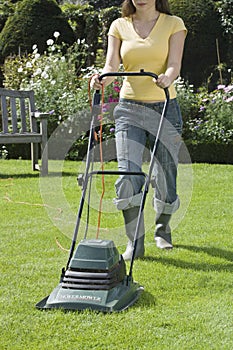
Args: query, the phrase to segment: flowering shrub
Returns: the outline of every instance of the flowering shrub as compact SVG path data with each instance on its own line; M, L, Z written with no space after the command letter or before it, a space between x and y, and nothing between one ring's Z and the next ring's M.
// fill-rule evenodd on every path
M183 138L189 142L197 144L200 143L221 143L225 144L233 142L233 85L226 86L224 85L219 85L216 90L209 92L204 89L196 93L193 90L193 86L185 84L180 78L176 83L177 92L184 123L183 132Z
M175 83L176 88L177 92L177 97L180 107L183 120L183 137L184 139L188 139L192 138L189 126L189 120L194 119L198 113L198 95L194 92L194 88L193 85L188 84L183 80L180 78L178 78Z
M114 108L119 100L119 97L121 82L120 80L114 80L113 85L107 86L104 92L105 98L105 102L102 109L102 116L101 116L103 124L104 124L103 129L102 137L104 141L106 141L114 137L115 129L115 125L113 117L113 112Z
M216 90L209 93L205 91L200 92L198 96L199 98L199 108L198 115L194 118L189 120L187 124L190 130L193 142L200 143L225 143L225 144L233 142L233 85L226 86L224 85L219 85Z
M1 145L0 148L0 159L7 159L8 155L8 150L7 150L5 145Z
M96 126L96 130L97 142L99 142L101 136L104 142L104 146L110 146L109 142L115 135L115 123L113 117L113 111L115 106L119 99L119 95L121 83L120 79L114 81L111 85L106 87L104 91L104 104L100 110L100 114L98 117L99 126ZM88 133L84 132L81 136L75 143L69 153L69 159L77 159L77 157L82 158L85 154L87 147L89 135ZM90 68L82 72L86 73L82 81L83 87L82 92L87 94L87 83L85 80L85 78L90 78L92 74L97 73L97 72ZM100 136L100 125L102 122L102 132Z
M34 90L35 94L37 110L46 112L50 112L49 125L49 132L50 134L57 126L61 122L87 105L87 97L80 101L80 97L82 97L82 93L80 93L80 80L77 76L76 72L82 68L83 61L87 47L84 40L82 41L78 40L75 44L67 49L64 46L56 44L56 40L60 34L55 31L54 38L47 40L47 50L42 56L38 52L37 44L33 45L33 52L27 56L8 58L4 65L4 86L8 88L17 89Z

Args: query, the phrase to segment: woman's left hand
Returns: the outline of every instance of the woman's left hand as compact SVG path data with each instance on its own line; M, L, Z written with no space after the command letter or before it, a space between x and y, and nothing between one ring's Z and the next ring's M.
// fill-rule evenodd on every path
M159 87L165 89L163 88L168 88L171 84L172 82L170 78L165 74L161 74L159 75L157 80L155 79L152 80L159 86Z

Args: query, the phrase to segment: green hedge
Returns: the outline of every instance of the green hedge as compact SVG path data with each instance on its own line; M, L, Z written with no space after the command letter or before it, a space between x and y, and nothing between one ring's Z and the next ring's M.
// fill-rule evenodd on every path
M180 154L180 162L182 163L189 162L189 159L187 159L187 148L192 162L193 163L199 163L222 164L233 164L233 144L224 145L220 144L197 144L199 145L190 144L187 140L186 147L181 147ZM7 145L7 158L12 159L20 159L18 158L26 159L30 159L30 145L21 145ZM86 155L87 149L87 145L83 145L78 148L78 153L75 149L75 156L71 156L67 159L78 160L83 160ZM106 149L106 155L109 155L108 149ZM0 147L0 159L1 157L1 145ZM98 154L96 154L95 158L98 159ZM111 149L112 149L112 142L110 145ZM115 154L111 150L111 154Z
M216 143L210 144L200 144L194 145L196 144L189 143L189 141L186 141L186 146L189 152L192 162L193 163L202 163L223 164L233 164L233 144L214 144ZM182 152L183 150L181 148L181 162L182 160Z
M64 42L70 45L74 42L75 38L72 30L60 8L57 4L55 0L23 0L17 4L14 13L8 17L4 27L0 34L0 54L2 59L14 54L22 53L31 53L33 44L37 44L40 53L43 53L46 48L46 41L51 38L54 32L57 31L61 34L57 42Z
M219 78L219 72L217 68L218 64L217 56L216 39L218 39L220 52L220 57L221 63L225 63L226 66L222 65L222 73L225 80L229 79L229 74L227 68L228 66L229 69L232 62L229 58L232 54L232 46L229 46L230 33L226 35L221 22L221 17L216 8L216 3L211 0L197 0L193 1L187 0L170 0L172 12L183 19L188 30L187 38L186 38L181 76L186 80L198 87L204 84L210 88L214 88Z

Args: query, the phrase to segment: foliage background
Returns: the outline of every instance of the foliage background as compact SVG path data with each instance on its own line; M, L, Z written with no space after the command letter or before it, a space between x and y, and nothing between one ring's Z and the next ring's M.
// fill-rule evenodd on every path
M1 58L5 58L11 55L11 54L30 53L33 45L37 44L38 48L41 53L46 49L46 40L55 32L54 28L61 33L60 39L60 43L65 42L70 45L75 41L75 37L73 31L67 21L59 6L57 4L55 0L24 0L15 5L15 10L9 15L5 24L0 34L0 46Z
M62 34L59 40L70 43L73 39L67 28L71 26L76 40L85 38L86 42L90 47L86 63L87 67L93 64L98 56L99 50L106 50L106 33L112 20L119 16L120 12L119 6L122 1L81 1L27 0L9 1L0 2L0 21L3 27L0 33L0 42L2 61L10 54L18 54L20 45L21 52L31 53L32 44L37 44L40 52L44 50L46 40L50 38L55 30ZM232 67L233 33L232 28L233 0L226 1L202 0L170 0L171 9L173 13L183 18L188 30L188 35L186 41L182 73L183 78L198 87L204 84L214 89L219 78L219 70L220 68L226 83L230 83L231 75L228 69ZM216 40L218 40L220 60L218 63ZM55 13L59 13L60 23L58 27ZM24 12L22 17L22 8Z
M3 86L18 89L35 89L38 110L50 112L49 125L49 135L64 121L78 115L74 120L84 131L89 120L86 114L79 111L89 110L88 91L88 79L96 71L100 72L104 62L107 44L107 32L111 22L121 14L116 0L112 2L62 1L58 2L51 0L21 0L19 1L7 1L0 4L0 23L6 22L0 36L1 46L9 23L14 23L13 18L18 15L18 9L30 8L32 12L24 13L28 27L22 36L23 42L27 43L27 48L24 54L22 45L20 56L18 52L20 40L16 41L15 53L4 58L2 67L3 75ZM232 58L230 54L232 46L232 1L208 1L197 0L191 3L185 0L170 0L172 11L183 18L188 29L188 36L186 42L183 66L181 77L177 82L178 97L184 121L183 137L191 151L197 154L196 148L208 144L215 145L218 150L214 152L222 162L233 162L231 154L233 141L232 76ZM41 47L39 38L34 37L34 42L28 40L29 28L33 29L33 22L30 18L30 14L42 3L51 5L66 23L65 27L71 31L73 36L72 43L68 44L64 37L63 29L57 31L57 26L48 12L47 21L53 23L54 32L47 32L47 40L43 39L44 43ZM87 143L87 135L81 130L81 138L76 143L68 156L73 159L82 157ZM112 123L104 129L104 139L113 138ZM16 157L23 154L21 149L17 155L15 146L10 146L8 157ZM105 95L110 94L110 102L112 93L117 97L113 87L112 92L109 88ZM205 160L210 158L212 152L208 148ZM14 37L15 28L9 32L10 37ZM218 39L219 52L217 52L216 39ZM29 157L29 148L24 156ZM226 147L223 152L219 145ZM48 29L44 22L44 32ZM33 33L38 36L38 30ZM219 53L219 61L216 53Z

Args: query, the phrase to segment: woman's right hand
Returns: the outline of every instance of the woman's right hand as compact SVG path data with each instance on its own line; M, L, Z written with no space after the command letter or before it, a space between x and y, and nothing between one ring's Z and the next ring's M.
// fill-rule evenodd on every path
M102 86L102 82L100 82L99 78L99 74L94 74L91 79L90 83L90 87L93 89L97 90L101 90Z

